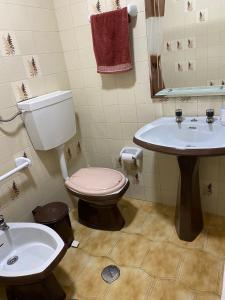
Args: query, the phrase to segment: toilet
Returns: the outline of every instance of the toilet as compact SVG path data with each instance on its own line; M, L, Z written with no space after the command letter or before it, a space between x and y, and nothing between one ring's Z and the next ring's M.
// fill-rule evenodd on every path
M84 225L92 228L104 230L120 230L124 224L124 220L117 205L118 202L129 187L129 181L122 173L114 169L93 167L87 168L82 168L69 177L64 152L64 144L74 136L76 132L76 127L74 107L71 91L57 91L52 93L41 96L18 103L18 107L22 113L23 120L25 124L28 134L35 149L45 151L52 149L56 149L58 154L61 172L64 179L66 188L74 195L78 198L78 214L79 222Z
M117 206L117 204L128 188L129 182L127 178L120 172L112 169L104 168L83 168L73 174L70 178L66 180L65 185L73 194L79 198L78 205L78 215L80 223L89 227L104 230L120 230L124 224L124 220Z

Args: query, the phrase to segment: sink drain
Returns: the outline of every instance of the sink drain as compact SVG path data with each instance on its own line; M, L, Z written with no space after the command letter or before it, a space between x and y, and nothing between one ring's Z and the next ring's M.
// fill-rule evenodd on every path
M12 265L16 263L18 261L19 257L18 256L15 256L11 257L9 260L8 258L7 265Z
M114 265L110 265L106 267L105 267L102 272L101 275L103 280L108 283L111 283L118 279L120 275L120 271L118 267Z

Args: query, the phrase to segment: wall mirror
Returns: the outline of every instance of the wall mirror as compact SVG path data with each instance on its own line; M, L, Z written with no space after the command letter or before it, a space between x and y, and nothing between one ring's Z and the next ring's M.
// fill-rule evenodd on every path
M225 95L225 0L145 0L146 8L146 19L150 76L151 89L152 97L164 97Z

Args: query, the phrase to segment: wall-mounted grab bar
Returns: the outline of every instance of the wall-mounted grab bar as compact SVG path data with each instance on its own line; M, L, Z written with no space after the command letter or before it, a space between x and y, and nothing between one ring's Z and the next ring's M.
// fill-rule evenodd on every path
M4 174L5 175L0 176L0 182L6 179L11 176L17 172L21 171L22 169L26 168L31 165L31 160L27 158L24 157L20 157L15 159L16 168L15 168L12 170Z

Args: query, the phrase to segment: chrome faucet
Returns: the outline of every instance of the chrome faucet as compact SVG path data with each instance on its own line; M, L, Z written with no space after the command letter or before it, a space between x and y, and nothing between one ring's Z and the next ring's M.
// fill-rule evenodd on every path
M206 121L208 123L213 123L214 121L214 109L207 109L206 112L206 118L207 116Z
M176 121L177 123L181 123L183 120L182 113L182 109L176 109L175 111Z
M0 215L0 230L5 231L9 229L9 227L6 223L3 215Z

